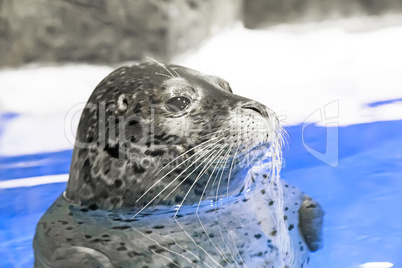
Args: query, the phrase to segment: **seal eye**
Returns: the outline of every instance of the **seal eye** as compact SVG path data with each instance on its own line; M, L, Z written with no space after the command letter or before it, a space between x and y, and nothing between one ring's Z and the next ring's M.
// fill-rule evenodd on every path
M168 100L165 105L168 110L172 112L177 112L182 111L191 103L190 99L189 99L185 97L182 96L178 97L174 97Z

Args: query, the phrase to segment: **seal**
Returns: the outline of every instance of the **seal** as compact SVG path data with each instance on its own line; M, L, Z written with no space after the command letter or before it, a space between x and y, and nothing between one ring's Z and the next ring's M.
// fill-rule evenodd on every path
M235 267L239 266L260 267L308 267L309 251L315 251L322 247L322 234L323 210L318 203L298 189L279 179L283 133L275 113L260 103L234 94L225 80L176 65L148 62L117 69L100 82L89 99L80 119L70 170L70 175L66 190L47 211L38 224L33 244L36 267Z

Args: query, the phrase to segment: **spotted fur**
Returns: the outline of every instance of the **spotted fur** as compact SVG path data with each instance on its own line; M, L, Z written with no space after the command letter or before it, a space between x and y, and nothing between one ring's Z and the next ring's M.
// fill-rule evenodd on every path
M66 192L56 200L39 222L34 241L36 267L273 267L308 267L309 252L321 248L322 209L317 202L278 178L280 162L281 129L276 114L262 104L233 94L228 83L217 77L205 75L187 68L155 62L120 68L110 74L99 84L89 99L80 121ZM251 168L267 154L272 164L261 168Z

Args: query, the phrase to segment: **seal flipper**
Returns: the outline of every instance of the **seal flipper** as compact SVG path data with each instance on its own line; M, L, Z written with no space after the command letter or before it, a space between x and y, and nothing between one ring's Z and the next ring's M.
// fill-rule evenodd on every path
M302 234L308 247L311 252L315 252L323 247L322 231L323 223L323 217L325 213L320 205L308 195L303 195L303 201L299 209L299 227Z
M52 263L51 267L75 268L76 267L93 267L112 268L113 266L109 258L101 252L94 249L80 246L66 246L58 249L53 253L52 258Z

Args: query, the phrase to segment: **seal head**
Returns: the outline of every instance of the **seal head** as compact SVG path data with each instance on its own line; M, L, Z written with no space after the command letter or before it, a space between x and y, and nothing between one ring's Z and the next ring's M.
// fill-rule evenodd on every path
M100 207L108 209L124 207L141 207L155 205L192 204L208 198L217 198L224 195L235 195L244 189L246 174L254 162L262 157L278 140L279 123L276 115L264 105L234 94L227 82L220 78L203 74L194 70L175 65L163 65L159 63L143 63L136 65L117 69L104 79L93 92L82 114L78 130L65 197L77 204Z

